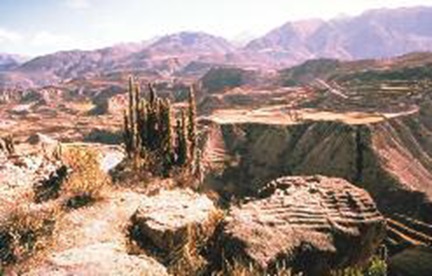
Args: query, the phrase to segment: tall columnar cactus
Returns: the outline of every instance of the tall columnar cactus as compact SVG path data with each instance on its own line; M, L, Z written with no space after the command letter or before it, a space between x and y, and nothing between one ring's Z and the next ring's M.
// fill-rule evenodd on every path
M195 162L196 154L197 137L196 136L196 124L195 120L196 116L196 105L194 91L192 86L189 91L188 104L189 102L188 111L188 116L187 133L189 144L190 142L189 149L189 160L190 164L193 164Z
M134 94L135 90L134 85L134 81L132 77L130 77L129 82L129 91L128 89L129 95L129 107L128 120L127 118L129 130L128 128L128 130L130 134L130 144L131 152L135 152L136 151L135 144L136 144L134 140L135 136L136 136L134 132L136 123L135 118L135 99Z
M163 168L162 170L164 175L168 175L170 170L172 169L174 159L173 138L172 115L170 101L167 99L162 102L161 115L161 130L160 128L161 133L161 137L162 163Z
M157 98L156 92L152 84L149 84L148 86L149 88L150 96L149 100L150 104L154 104Z
M186 116L183 110L180 113L180 119L177 120L176 129L176 146L175 151L176 161L176 165L180 167L184 167L188 163L189 157L189 142L187 137L187 133Z
M133 151L132 142L132 136L129 118L130 117L126 110L124 112L124 124L123 137L125 145L125 149L128 156L128 158L132 158Z
M158 160L152 160L150 169L154 172L167 176L175 166L189 169L195 164L196 148L196 121L195 123L196 112L195 99L192 89L189 94L189 106L186 112L182 110L175 126L173 124L173 113L170 101L166 99L164 100L158 97L155 90L151 84L148 86L149 90L149 100L145 99L140 93L139 86L131 76L129 83L129 90L128 94L129 104L128 109L124 115L124 139L126 151L129 159L135 160L139 158L151 156Z

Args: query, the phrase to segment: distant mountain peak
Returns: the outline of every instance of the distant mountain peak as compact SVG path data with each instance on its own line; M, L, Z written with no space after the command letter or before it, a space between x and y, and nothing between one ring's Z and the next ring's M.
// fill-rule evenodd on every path
M202 32L181 32L164 36L149 46L148 49L153 52L173 54L172 53L189 51L197 53L208 53L223 54L234 51L235 47L229 42L226 39L212 35Z
M146 42L136 43L125 43L100 49L84 51L80 50L64 51L38 57L24 63L12 55L0 55L0 88L3 84L1 79L13 80L19 77L20 83L53 83L64 80L121 71L148 70L159 73L170 74L181 72L184 67L194 61L206 64L226 64L254 68L278 69L295 65L310 59L327 58L347 60L383 58L401 55L411 52L432 52L432 7L410 7L394 9L378 9L364 12L359 16L336 18L330 20L312 19L288 22L262 36L251 41L244 46L235 46L224 38L201 32L188 31L170 34Z
M245 50L271 53L272 56L282 56L288 63L318 57L350 59L375 58L388 57L402 54L412 51L432 51L432 7L411 7L409 8L387 9L378 9L365 12L358 16L332 19L328 21L320 20L308 20L289 22L271 31L262 37L251 41L245 48Z
M195 45L201 43L220 43L230 45L230 43L225 39L221 37L216 36L202 32L180 32L178 33L170 34L162 37L150 46L150 47L166 43L170 43L175 42L185 46L190 46Z
M15 68L27 60L28 60L28 58L20 55L4 53L0 53L0 71L10 70L11 69Z

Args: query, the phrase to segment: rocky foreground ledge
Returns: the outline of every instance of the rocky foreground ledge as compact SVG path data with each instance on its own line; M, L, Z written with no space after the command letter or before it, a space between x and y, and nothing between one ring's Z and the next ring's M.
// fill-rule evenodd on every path
M341 179L315 176L311 177L284 177L271 182L259 193L260 197L239 206L229 208L227 216L222 222L216 218L217 210L212 202L204 195L200 195L187 190L165 191L144 201L131 219L136 233L135 237L144 248L151 246L165 253L163 258L157 258L165 264L169 264L169 259L181 248L186 246L192 235L196 244L205 244L207 264L212 265L219 262L242 262L248 267L252 265L256 271L270 273L282 265L301 271L305 271L309 275L321 275L327 271L348 266L365 264L376 251L385 236L385 222L368 193Z

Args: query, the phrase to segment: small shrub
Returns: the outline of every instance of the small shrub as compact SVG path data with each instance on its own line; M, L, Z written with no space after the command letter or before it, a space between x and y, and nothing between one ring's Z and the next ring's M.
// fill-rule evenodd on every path
M0 231L0 263L3 265L9 265L24 260L36 252L46 247L49 243L48 237L52 234L56 220L59 214L57 209L36 212L22 209L15 209L5 220L1 222Z
M383 276L387 275L387 265L385 261L377 257L373 257L371 262L368 268L365 270L364 275L367 276Z
M3 151L7 153L9 155L13 155L15 152L15 144L12 136L10 135L7 136L2 138L1 136L0 139L0 152Z
M34 191L34 199L36 203L40 203L51 199L55 199L59 197L62 185L66 178L68 173L68 168L64 165L60 167L47 178L36 184L33 189Z
M111 181L108 175L101 170L99 162L99 156L97 150L83 146L73 145L71 146L67 146L61 150L61 160L71 168L71 172L64 184L62 186L61 193L68 198L65 203L66 208L76 208L81 207L99 200L103 198L103 194L106 190Z
M332 274L334 276L386 276L387 274L387 265L385 261L376 256L372 257L367 267L364 268L350 267L341 270L333 271Z
M68 209L77 209L82 207L87 206L95 202L95 198L90 194L85 192L84 193L76 195L70 198L66 201L65 206Z
M273 273L268 273L261 271L253 266L252 264L247 265L240 261L235 260L231 262L225 261L222 269L223 270L213 274L219 276L225 275L236 276L265 276L269 275L288 276L301 276L302 274L294 274L290 268L281 267L277 267Z

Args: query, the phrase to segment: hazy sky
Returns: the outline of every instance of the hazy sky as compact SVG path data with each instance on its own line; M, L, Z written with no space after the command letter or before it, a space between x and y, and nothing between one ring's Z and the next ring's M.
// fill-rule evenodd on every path
M432 0L285 0L0 0L0 52L17 53L31 55L42 54L60 50L77 49L90 49L107 46L121 42L143 41L158 35L163 35L180 31L202 31L232 39L261 35L288 21L311 18L328 18L344 15L357 15L366 9L422 5L432 6Z

